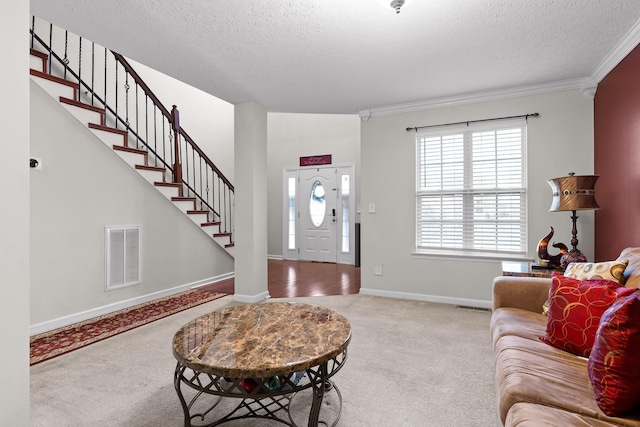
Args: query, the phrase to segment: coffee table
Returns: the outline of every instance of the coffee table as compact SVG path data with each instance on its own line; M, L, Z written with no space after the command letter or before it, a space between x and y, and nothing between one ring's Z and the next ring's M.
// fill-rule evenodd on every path
M292 427L298 426L292 415L292 408L309 408L308 426L318 426L323 398L331 393L336 403L330 414L334 419L328 421L323 419L321 424L335 426L339 420L342 403L340 391L330 378L342 368L347 358L347 349L351 336L350 323L345 317L327 308L294 302L266 302L264 303L228 307L197 318L183 326L173 337L173 353L177 361L174 377L174 385L184 412L184 423L186 427L214 426L238 419L254 417L274 420ZM239 399L229 406L226 397ZM302 401L309 394L308 401Z

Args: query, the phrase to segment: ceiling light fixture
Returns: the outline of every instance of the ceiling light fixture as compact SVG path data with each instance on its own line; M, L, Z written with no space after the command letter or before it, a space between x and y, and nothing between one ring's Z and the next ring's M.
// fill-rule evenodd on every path
M406 0L393 0L390 4L391 7L395 9L397 15L398 13L399 15L401 7L404 5L405 1Z
M400 9L406 4L410 3L411 0L378 0L378 4L379 2L383 7L388 8L395 10L396 14L400 14Z

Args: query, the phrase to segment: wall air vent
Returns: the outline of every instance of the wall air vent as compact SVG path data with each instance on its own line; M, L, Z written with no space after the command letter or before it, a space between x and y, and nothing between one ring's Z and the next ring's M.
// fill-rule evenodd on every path
M106 274L105 290L108 291L124 287L133 286L141 283L140 271L141 233L141 226L126 226L124 227L106 227L105 231L106 253L106 262L105 266Z

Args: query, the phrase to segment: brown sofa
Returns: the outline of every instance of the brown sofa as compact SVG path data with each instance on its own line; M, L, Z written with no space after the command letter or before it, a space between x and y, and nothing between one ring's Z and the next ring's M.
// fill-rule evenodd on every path
M551 279L501 276L494 279L493 296L493 312L491 322L491 333L494 347L496 388L499 416L505 426L531 427L550 426L640 426L640 412L633 416L618 418L607 416L598 406L593 388L588 375L587 358L574 355L544 343L539 339L546 334L546 316L542 314L544 304L548 297ZM620 255L619 260L628 259L630 263L625 270L625 286L637 288L640 284L640 248L626 248Z

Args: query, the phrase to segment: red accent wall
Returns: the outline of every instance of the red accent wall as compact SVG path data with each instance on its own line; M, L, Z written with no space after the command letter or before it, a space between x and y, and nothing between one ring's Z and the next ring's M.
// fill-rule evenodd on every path
M608 74L598 85L594 103L594 170L600 177L596 186L596 197L601 209L595 212L595 261L605 261L615 259L624 247L640 247L640 44L635 49Z

